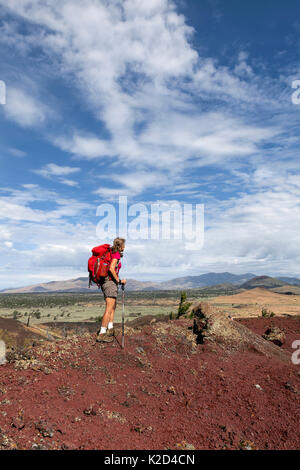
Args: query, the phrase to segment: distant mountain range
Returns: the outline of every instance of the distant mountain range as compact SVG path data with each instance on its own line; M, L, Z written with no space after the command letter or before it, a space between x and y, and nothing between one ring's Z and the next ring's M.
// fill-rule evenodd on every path
M126 289L132 291L178 290L209 287L212 286L222 285L227 288L235 288L251 289L257 287L273 288L285 285L296 285L300 286L300 279L293 277L282 277L275 278L268 276L257 276L253 273L249 273L238 275L227 272L221 273L208 273L196 276L189 276L177 278L163 282L139 281L132 279L127 280ZM89 292L97 290L97 286L93 286L90 290L88 287L88 277L80 277L80 278L63 281L53 281L19 288L5 289L0 292L3 293L40 293L63 292L76 292L80 293Z
M279 277L276 279L278 279L285 282L285 284L297 285L300 286L300 280L299 278L291 277Z

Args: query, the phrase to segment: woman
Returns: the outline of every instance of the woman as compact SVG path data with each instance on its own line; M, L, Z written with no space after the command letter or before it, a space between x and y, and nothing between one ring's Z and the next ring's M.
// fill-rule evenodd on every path
M125 239L121 238L117 238L113 241L112 252L112 259L108 276L104 280L101 287L106 302L106 306L101 325L101 329L98 331L96 341L99 342L109 342L113 341L114 330L113 325L115 311L118 291L118 285L126 284L126 279L121 280L119 276L119 271L121 267L120 259L123 257L123 252L125 248Z

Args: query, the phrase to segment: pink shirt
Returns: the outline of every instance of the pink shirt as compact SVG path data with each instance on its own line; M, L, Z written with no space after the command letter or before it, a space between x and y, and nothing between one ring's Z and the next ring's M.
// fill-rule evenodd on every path
M114 259L118 260L117 265L116 263L115 271L118 276L119 272L119 271L121 267L122 266L120 261L121 257L119 252L116 252L112 254L111 261ZM109 275L109 279L113 279L113 277Z

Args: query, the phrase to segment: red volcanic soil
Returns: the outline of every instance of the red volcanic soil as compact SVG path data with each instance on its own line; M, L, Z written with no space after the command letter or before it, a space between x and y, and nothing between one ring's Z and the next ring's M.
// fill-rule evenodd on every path
M254 351L230 352L213 343L197 344L191 328L193 320L183 319L175 321L159 322L126 328L125 349L120 348L120 333L112 344L95 344L95 335L89 332L32 348L28 356L0 366L0 449L166 449L296 449L298 445L299 419L299 366L268 358ZM278 319L264 319L265 325L259 319L241 320L245 325L261 334L271 324L288 329L287 343L300 338L294 318Z
M282 317L276 317L266 318L262 317L258 318L245 318L237 319L237 321L241 323L245 326L250 329L254 332L259 335L263 335L269 327L277 327L284 331L286 338L282 348L292 353L296 350L292 348L292 344L294 340L300 340L300 316Z

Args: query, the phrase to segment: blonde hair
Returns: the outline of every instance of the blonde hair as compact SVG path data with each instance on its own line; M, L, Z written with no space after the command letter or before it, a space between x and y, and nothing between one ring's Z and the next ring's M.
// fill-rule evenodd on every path
M124 238L120 238L118 237L114 239L112 249L112 253L116 253L117 252L122 253L123 249L123 245L124 245L126 240Z

